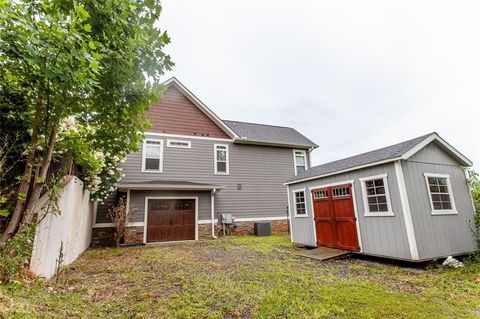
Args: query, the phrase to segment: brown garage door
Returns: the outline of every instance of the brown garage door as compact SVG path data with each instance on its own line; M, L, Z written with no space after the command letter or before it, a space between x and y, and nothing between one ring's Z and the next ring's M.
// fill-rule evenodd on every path
M147 242L159 242L170 241L191 240L195 240L195 199L148 199L147 233Z
M333 187L322 188L313 190L312 194L314 210L314 216L317 238L317 245L355 251L359 250L353 199L351 191L351 184L346 184Z

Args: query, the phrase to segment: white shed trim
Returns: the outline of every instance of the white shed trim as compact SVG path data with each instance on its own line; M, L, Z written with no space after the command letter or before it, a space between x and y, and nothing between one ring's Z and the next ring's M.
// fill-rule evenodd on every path
M442 146L459 160L462 161L465 166L472 166L473 162L463 155L447 142L443 139L436 133L432 133L431 135L411 149L402 155L402 159L407 159L409 158L433 141L439 142Z
M411 257L414 260L419 260L419 255L413 224L410 208L403 171L401 161L399 160L394 163L395 170L398 184L402 210L405 222L407 238L409 246Z

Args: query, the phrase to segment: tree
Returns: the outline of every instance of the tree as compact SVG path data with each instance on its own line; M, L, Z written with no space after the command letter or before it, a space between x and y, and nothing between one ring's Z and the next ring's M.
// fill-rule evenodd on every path
M44 186L52 158L55 153L58 139L68 145L67 139L58 133L65 121L72 121L81 128L80 133L74 136L77 146L85 143L104 154L103 162L117 163L112 157L125 156L128 151L135 150L148 123L144 119L144 114L151 103L159 98L161 92L160 76L173 65L168 55L163 52L164 46L170 42L168 35L154 26L161 13L160 0L105 0L101 1L87 0L72 1L66 0L41 0L25 2L0 0L0 92L22 97L27 106L25 121L30 124L30 140L17 200L10 222L0 238L0 243L5 243L18 229L31 224L37 203Z
M480 181L479 174L472 169L466 169L467 175L467 181L471 194L474 208L475 212L474 213L474 218L470 222L470 227L473 233L479 247L480 249Z

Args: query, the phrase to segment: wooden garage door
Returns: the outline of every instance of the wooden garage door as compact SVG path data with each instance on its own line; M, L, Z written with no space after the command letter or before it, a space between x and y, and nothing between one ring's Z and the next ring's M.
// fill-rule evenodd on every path
M147 242L159 242L170 241L191 240L195 240L195 199L149 199L148 202L147 227Z
M356 220L351 189L351 184L317 189L312 191L313 204L314 208L314 216L317 238L317 245L354 251L358 251L359 249L356 225Z

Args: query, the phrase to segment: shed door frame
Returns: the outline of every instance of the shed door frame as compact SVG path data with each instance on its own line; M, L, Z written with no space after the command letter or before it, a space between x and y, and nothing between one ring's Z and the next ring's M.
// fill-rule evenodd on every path
M315 242L316 244L317 238L314 211L314 205L313 200L312 191L319 188L325 188L343 185L346 184L351 184L351 194L353 201L354 210L354 214L356 219L357 237L360 249L359 253L363 252L363 246L361 238L361 234L359 222L359 217L357 205L356 200L355 182L352 178L352 180L347 180L333 183L325 184L321 184L309 187L308 197L310 195L310 205L312 213L311 222L312 223Z
M146 196L145 198L144 219L144 226L143 243L147 244L147 228L148 206L148 200L153 199L151 200L160 199L169 200L184 199L188 199L195 200L195 237L194 241L198 241L198 211L199 201L198 203L199 197L197 196Z

